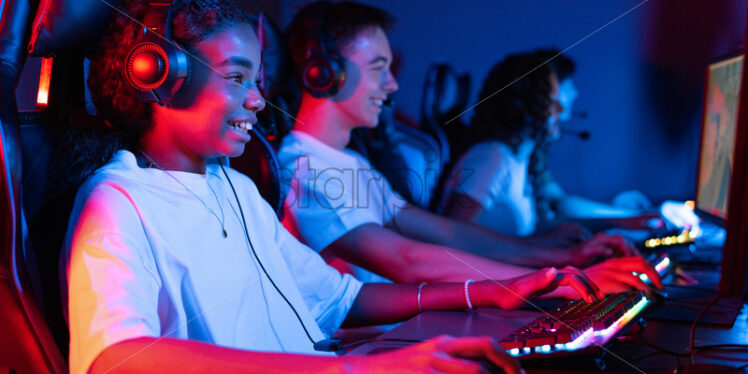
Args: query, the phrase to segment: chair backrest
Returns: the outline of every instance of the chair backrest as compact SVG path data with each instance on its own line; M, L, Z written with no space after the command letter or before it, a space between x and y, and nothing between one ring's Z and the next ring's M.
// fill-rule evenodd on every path
M442 159L442 171L431 201L431 210L437 211L442 199L443 189L452 166L466 149L464 136L465 126L461 118L467 107L471 86L471 80L469 74L459 74L451 65L444 63L434 63L428 69L424 86L422 108L422 127L428 132L434 135L440 144L442 152L446 157Z
M440 144L442 168L447 166L455 155L453 151L452 138L450 129L458 128L459 118L463 113L468 103L471 85L470 75L466 74L458 74L452 66L446 63L434 63L428 69L424 86L422 102L422 128L428 133L435 137Z
M350 146L368 159L374 168L383 174L395 191L411 203L428 210L442 169L440 144L436 139L426 133L399 122L395 118L393 104L384 105L377 127L373 129L357 129L352 132Z
M31 282L37 273L33 254L25 246L26 228L22 204L23 159L20 124L15 95L15 90L26 55L25 50L28 26L31 12L29 1L4 1L0 18L0 110L0 212L2 216L0 234L0 321L0 368L20 372L46 373L67 371L65 361L50 332L39 306L39 299Z

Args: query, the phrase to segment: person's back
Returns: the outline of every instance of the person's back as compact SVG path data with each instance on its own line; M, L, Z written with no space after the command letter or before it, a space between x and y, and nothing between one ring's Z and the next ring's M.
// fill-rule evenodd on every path
M533 192L527 174L529 160L518 155L507 145L498 141L492 140L477 143L465 152L451 170L444 188L445 196L455 195L470 197L463 199L457 198L449 203L470 207L477 203L484 208L474 216L465 219L495 231L510 235L525 236L535 233L537 217ZM445 200L440 207L444 210ZM459 219L463 217L453 216Z

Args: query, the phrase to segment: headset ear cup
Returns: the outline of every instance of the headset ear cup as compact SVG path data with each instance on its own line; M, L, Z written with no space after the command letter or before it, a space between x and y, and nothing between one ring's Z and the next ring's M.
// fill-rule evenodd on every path
M313 96L319 98L329 97L336 94L342 85L345 77L345 72L342 65L337 59L322 58L318 57L309 60L305 63L301 75L302 83L305 89Z
M188 85L191 75L191 64L188 57L181 47L152 33L151 31L147 31L145 37L131 48L126 59L124 73L129 83L140 92L140 100L148 102L155 102L162 104L170 101L181 90Z

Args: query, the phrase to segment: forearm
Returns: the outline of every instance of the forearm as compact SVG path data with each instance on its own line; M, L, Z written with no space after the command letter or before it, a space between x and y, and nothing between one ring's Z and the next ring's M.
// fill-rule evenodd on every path
M405 236L418 240L463 250L479 256L515 265L536 268L548 266L564 266L568 261L566 251L559 251L555 248L539 245L530 238L513 237L496 232L472 223L463 222L425 212L414 211L408 212L403 211L393 221L393 226Z
M345 327L398 322L411 317L418 313L418 284L392 284L370 283L364 285L358 295L344 323ZM463 281L459 283L427 283L421 289L420 301L421 311L438 310L461 310L467 308ZM472 307L487 306L495 306L488 289L491 285L483 282L469 284L470 295Z
M463 282L468 279L507 279L527 274L536 270L530 268L493 260L460 250L443 246L412 241L412 244L400 249L409 269L408 274L412 277L403 281L414 282Z
M117 372L200 373L211 372L234 373L285 373L289 372L308 373L340 373L345 371L346 360L330 357L296 354L259 352L234 349L196 341L171 338L160 338L144 337L121 342L106 348L93 363L90 372L94 373Z
M399 283L440 282L461 282L467 279L507 279L531 272L532 269L511 265L477 256L460 250L409 239L390 229L374 224L366 224L349 231L325 249L326 254L330 254Z
M557 201L557 207L559 214L565 217L573 219L604 218L619 218L632 217L642 213L640 210L616 207L612 205L591 200L582 197L571 195L565 195Z

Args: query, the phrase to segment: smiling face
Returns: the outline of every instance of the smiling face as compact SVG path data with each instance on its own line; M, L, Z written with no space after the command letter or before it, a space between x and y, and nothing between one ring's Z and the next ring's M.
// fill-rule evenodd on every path
M195 45L195 51L200 61L192 59L193 73L191 84L166 107L154 106L154 129L146 135L143 150L163 164L168 164L173 169L190 170L204 168L205 159L218 156L239 156L244 150L245 145L250 139L249 130L257 120L256 113L264 108L265 103L255 82L260 63L260 50L258 41L250 25L238 24L212 35Z
M398 85L391 72L392 54L386 35L381 28L377 27L363 31L352 41L342 48L341 52L346 61L347 78L339 92L330 98L340 113L339 117L343 122L342 127L352 129L358 127L373 127L377 125L382 103L387 97L398 89Z

